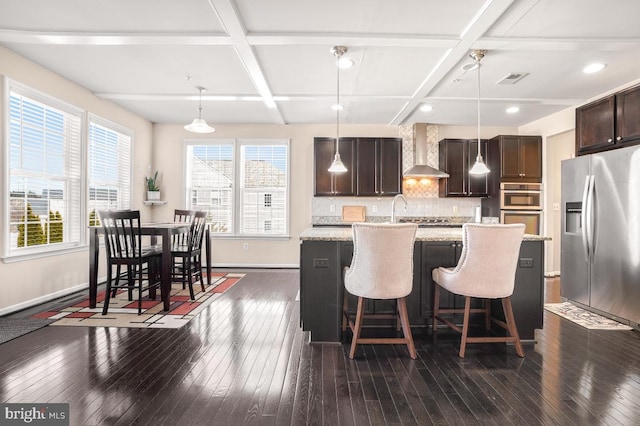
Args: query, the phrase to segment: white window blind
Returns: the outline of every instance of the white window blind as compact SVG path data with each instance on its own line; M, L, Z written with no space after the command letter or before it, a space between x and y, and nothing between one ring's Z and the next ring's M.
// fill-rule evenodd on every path
M96 225L97 211L108 209L129 209L131 205L131 164L132 132L97 117L91 116L89 124L88 181L88 212L90 225Z
M285 235L287 231L288 155L288 146L284 144L241 142L240 147L241 172L240 177L241 194L240 213L243 234L256 234Z
M212 232L220 234L243 236L284 236L288 235L289 146L287 140L256 140L246 141L230 140L202 141L187 141L186 148L186 202L188 208L208 211L208 220L212 225Z
M5 228L5 257L49 251L81 244L82 140L82 111L62 102L12 82L9 86L9 118L8 159L5 163L8 170L8 184L9 226Z
M204 145L187 145L186 163L186 184L187 192L190 196L188 208L198 210L203 210L207 212L207 221L211 227L211 232L230 235L234 233L233 212L234 148L233 141L225 141Z

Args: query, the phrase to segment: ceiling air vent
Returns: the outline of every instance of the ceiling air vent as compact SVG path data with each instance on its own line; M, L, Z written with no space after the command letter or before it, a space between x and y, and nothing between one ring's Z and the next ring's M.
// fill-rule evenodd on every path
M527 73L523 73L511 72L497 82L496 84L501 85L511 85L516 83L529 74Z

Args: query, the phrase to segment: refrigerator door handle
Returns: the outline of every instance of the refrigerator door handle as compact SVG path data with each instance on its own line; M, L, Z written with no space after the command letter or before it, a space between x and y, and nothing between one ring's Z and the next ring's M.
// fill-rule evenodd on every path
M581 216L581 230L582 240L585 258L586 262L589 262L590 258L589 241L589 236L587 232L589 221L589 210L588 205L589 197L590 179L590 175L587 175L585 181L582 200L582 210L583 214Z
M595 183L595 175L588 175L588 192L587 196L586 219L586 232L587 242L589 250L589 256L588 261L591 261L591 259L594 255L594 231L593 227L594 221L594 212L593 199Z

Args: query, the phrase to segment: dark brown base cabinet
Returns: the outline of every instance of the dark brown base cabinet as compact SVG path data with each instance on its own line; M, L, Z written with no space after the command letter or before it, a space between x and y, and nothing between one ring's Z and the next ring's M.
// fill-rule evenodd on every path
M301 242L300 275L300 317L303 330L311 332L311 342L341 342L342 336L341 328L343 297L342 270L350 264L353 251L353 243L346 241L325 241L305 240ZM439 266L455 266L462 250L461 242L449 241L417 241L414 250L414 281L413 290L406 300L410 322L415 331L419 329L429 332L433 302L433 282L430 271ZM543 304L543 241L523 241L520 252L520 262L516 274L516 280L512 303L520 337L526 340L534 340L536 328L542 328ZM395 304L391 301L376 300L368 302L367 313L395 313ZM463 307L463 297L453 295L443 290L441 297L441 307ZM492 303L493 315L500 317L502 310L499 303ZM350 295L349 308L355 311L356 298ZM389 320L389 327L395 326L395 321Z

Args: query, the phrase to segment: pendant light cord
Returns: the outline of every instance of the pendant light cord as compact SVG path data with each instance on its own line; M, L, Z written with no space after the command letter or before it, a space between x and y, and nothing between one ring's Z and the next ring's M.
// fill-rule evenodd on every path
M340 103L340 71L339 62L341 55L337 55L337 61L336 65L337 71L337 87L336 94L337 92L336 115L336 153L339 157L339 126L340 108L341 110Z
M481 155L480 128L480 73L480 68L481 64L479 59L476 59L477 67L477 130L478 150L477 155L479 156Z

